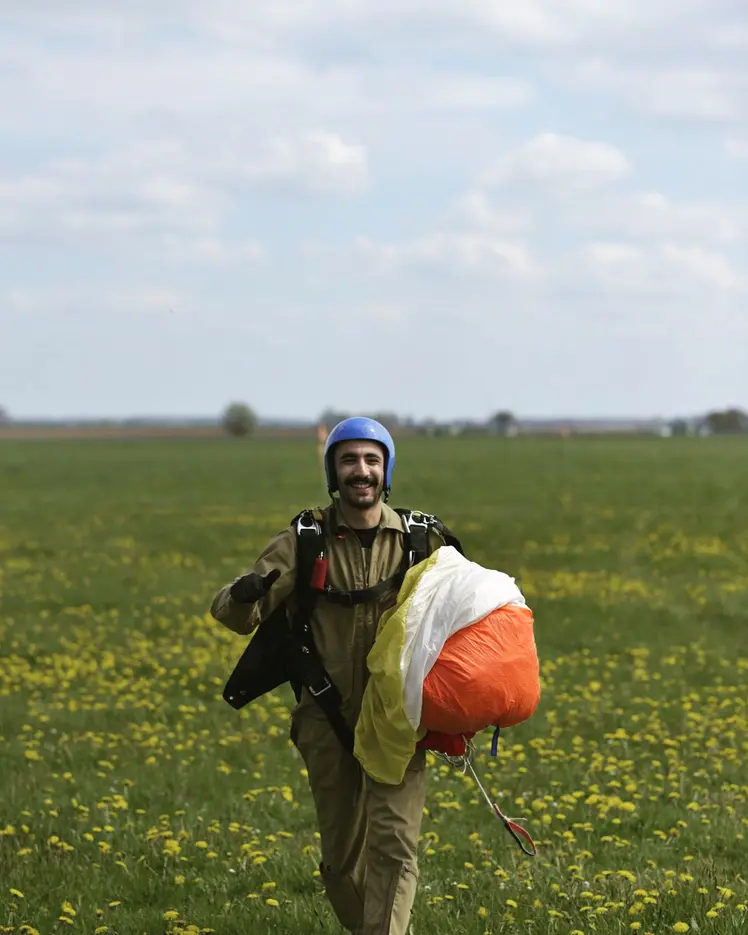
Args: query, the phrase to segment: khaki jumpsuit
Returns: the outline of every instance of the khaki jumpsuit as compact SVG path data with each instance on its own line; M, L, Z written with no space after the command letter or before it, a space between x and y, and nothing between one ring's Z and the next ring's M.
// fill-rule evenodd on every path
M356 935L406 935L418 879L417 849L425 798L425 752L417 751L400 786L381 784L366 776L357 760L345 751L306 688L291 715L291 737L306 765L321 839L321 873L330 902L342 926ZM343 697L342 713L353 730L358 717L368 676L367 656L373 644L382 612L395 603L395 593L376 603L347 608L318 598L312 621L313 637L324 666ZM397 573L402 560L403 524L398 514L384 503L380 524L371 550L363 548L354 530L344 524L335 510L322 510L328 562L327 583L337 590L367 589ZM227 585L215 596L211 606L212 616L237 634L248 634L285 599L293 610L296 555L295 532L290 526L273 538L249 571L264 575L274 568L282 573L262 602L248 606L233 602ZM432 530L431 549L444 544L440 536Z

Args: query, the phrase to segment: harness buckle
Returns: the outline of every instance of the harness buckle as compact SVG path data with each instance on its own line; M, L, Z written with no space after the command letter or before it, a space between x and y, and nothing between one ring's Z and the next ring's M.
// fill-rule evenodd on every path
M310 684L306 687L312 697L316 698L332 688L332 683L329 678L325 677L322 682L314 686Z
M296 531L297 535L302 535L302 533L313 533L317 535L321 535L321 528L319 523L315 520L312 511L306 511L299 516L296 525ZM308 526L303 523L305 516L311 518L311 522Z
M430 514L426 514L419 511L411 511L409 514L400 516L409 534L413 528L424 529L424 533L428 538L428 531L435 523L435 516ZM408 565L412 566L417 552L412 548L408 555Z
M434 524L435 518L433 515L423 513L419 511L411 511L411 513L406 516L402 516L402 519L408 530L414 527L418 527L427 529ZM417 521L415 517L420 517L422 521Z

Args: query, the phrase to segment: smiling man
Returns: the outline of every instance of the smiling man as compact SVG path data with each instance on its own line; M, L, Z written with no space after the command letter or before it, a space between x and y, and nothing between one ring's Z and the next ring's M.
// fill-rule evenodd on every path
M273 626L280 607L296 622L307 613L312 651L335 690L318 692L311 683L297 691L298 703L291 715L291 738L305 763L316 812L321 844L321 874L328 898L342 926L356 935L406 935L418 878L417 848L425 797L425 752L421 748L413 758L400 785L379 784L365 774L352 752L352 739L368 677L367 661L382 613L394 604L403 577L416 553L411 522L416 514L402 515L387 505L395 462L395 444L386 428L372 419L356 417L339 422L327 438L324 450L325 473L332 503L318 514L305 514L318 529L319 555L312 574L316 597L311 606L300 592L307 583L297 575L300 558L298 518L269 543L250 571L217 593L211 607L212 616L235 632L247 635L262 624ZM445 543L448 533L436 518L430 517L421 545L427 554ZM338 703L333 711L320 702L334 694Z

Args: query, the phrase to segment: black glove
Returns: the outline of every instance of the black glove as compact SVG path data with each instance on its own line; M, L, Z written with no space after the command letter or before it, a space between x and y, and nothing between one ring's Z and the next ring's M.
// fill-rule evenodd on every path
M263 598L269 591L273 584L280 576L281 572L274 568L264 577L255 573L245 575L237 579L230 587L230 595L233 600L239 603L249 604L254 603Z

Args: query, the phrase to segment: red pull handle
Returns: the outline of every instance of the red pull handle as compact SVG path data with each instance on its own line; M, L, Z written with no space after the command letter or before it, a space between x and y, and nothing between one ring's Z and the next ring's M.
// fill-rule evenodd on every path
M312 571L310 584L313 589L318 590L324 590L326 579L328 563L326 558L320 554L315 560Z
M497 818L501 820L520 848L525 854L532 857L536 856L537 852L535 843L529 833L522 827L514 821L503 814L495 802L493 807ZM529 848L525 845L525 841L529 844ZM522 838L526 839L523 842Z

